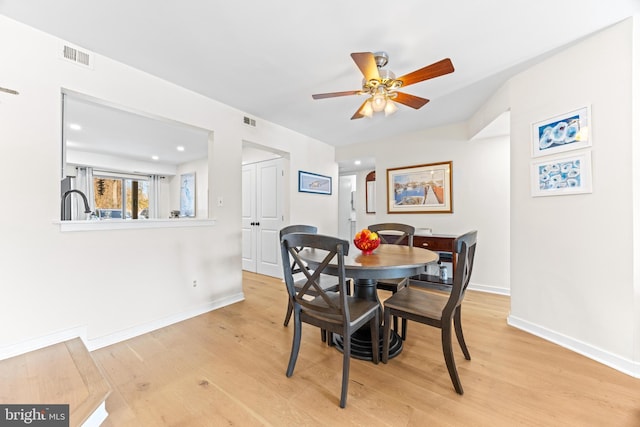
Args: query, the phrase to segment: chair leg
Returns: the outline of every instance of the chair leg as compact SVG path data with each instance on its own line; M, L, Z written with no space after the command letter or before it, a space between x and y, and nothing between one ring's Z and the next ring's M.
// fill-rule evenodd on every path
M451 320L442 325L441 333L442 341L443 352L447 368L451 379L455 389L457 393L461 395L463 394L463 390L457 371L452 349L451 324Z
M398 318L397 316L393 316L393 329L397 334L399 330L398 327Z
M372 347L372 357L374 364L379 364L380 350L379 342L380 340L379 334L380 326L379 311L377 309L375 316L370 320L370 324Z
M326 342L327 338L327 331L324 329L322 329L320 330L321 334L321 340L322 342Z
M288 366L286 374L287 377L292 377L299 351L301 339L301 332L302 326L299 312L297 309L294 315L294 332L291 352Z
M403 341L406 340L407 323L408 323L406 319L404 318L402 318L402 324L401 337Z
M330 347L334 347L335 345L333 332L329 331L327 333L327 345Z
M458 306L454 313L454 325L457 338L466 360L470 360L470 354L466 345L463 334L461 322L461 306Z
M284 327L288 326L292 314L293 308L290 299L288 303L287 311L284 322Z
M382 358L381 356L382 362L386 364L388 361L390 341L390 324L389 326L390 318L390 309L386 307L384 308L383 331L383 341Z
M345 330L343 334L343 370L342 383L340 403L340 408L345 408L346 404L348 390L349 374L350 365L351 343L351 337L349 333Z

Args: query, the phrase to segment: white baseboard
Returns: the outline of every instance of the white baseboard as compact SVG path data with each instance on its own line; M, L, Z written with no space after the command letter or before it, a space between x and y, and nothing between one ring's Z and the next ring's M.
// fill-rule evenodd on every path
M88 339L86 344L89 351L93 351L156 330L191 318L211 311L240 301L244 300L244 293L242 292L217 300L208 303L204 305L190 310L130 328L107 335L101 337Z
M100 427L105 420L107 419L108 415L106 408L106 402L102 402L96 409L82 425L82 427Z
M506 296L510 296L510 289L483 285L471 282L470 281L468 288L470 290L478 291L483 292L502 295Z
M633 377L640 378L640 362L636 362L621 357L583 342L532 323L512 315L508 315L507 324L537 336L561 346Z
M0 348L0 360L6 359L76 338L81 338L88 350L91 351L126 340L184 320L194 317L219 308L244 300L244 293L240 292L208 303L185 312L180 313L150 322L97 338L87 339L87 326L81 326L60 331Z
M0 360L6 359L53 345L66 341L80 337L86 345L86 327L81 326L51 333L51 334L20 342L16 344L0 348Z

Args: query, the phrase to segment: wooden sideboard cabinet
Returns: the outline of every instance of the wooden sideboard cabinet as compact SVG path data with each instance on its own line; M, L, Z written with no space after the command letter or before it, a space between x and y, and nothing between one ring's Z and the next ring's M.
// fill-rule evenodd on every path
M432 234L430 235L414 235L413 242L413 246L428 249L440 253L440 261L452 264L452 268L448 271L448 277L446 281L441 280L439 275L434 275L422 274L412 277L410 281L411 285L441 288L447 288L453 284L453 274L455 269L456 261L455 247L457 239L459 235ZM389 235L387 239L393 242L393 236ZM400 244L407 244L406 237Z
M413 246L428 249L439 253L441 262L451 263L452 267L448 272L448 278L444 281L440 279L439 275L420 274L411 278L410 284L421 286L438 287L447 287L453 285L453 273L455 269L455 246L458 235L453 235L433 234L431 235L414 235Z

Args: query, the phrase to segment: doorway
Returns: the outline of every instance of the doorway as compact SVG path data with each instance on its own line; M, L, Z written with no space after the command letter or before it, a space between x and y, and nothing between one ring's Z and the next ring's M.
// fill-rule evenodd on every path
M356 175L341 175L339 178L339 196L338 219L338 229L339 237L350 242L356 231L356 203L355 199L356 195Z
M279 230L284 226L284 158L271 160L243 165L242 172L242 266L243 270L276 277L282 277L282 269L280 257Z

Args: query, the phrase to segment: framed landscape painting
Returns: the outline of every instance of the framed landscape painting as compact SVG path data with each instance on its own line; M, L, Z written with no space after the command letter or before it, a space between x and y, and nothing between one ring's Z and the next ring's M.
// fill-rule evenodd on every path
M298 191L302 192L331 195L332 193L332 181L331 177L303 171L299 171L299 186Z
M553 117L533 124L532 147L532 156L535 157L554 154L571 150L584 148L591 145L590 126L590 107L583 107L583 108Z
M542 196L547 196L592 193L591 156L590 150L567 156L546 158L531 162L531 191L533 197Z
M452 213L452 161L436 163L405 167L387 169L387 187L388 213Z

